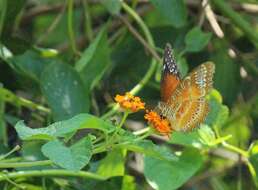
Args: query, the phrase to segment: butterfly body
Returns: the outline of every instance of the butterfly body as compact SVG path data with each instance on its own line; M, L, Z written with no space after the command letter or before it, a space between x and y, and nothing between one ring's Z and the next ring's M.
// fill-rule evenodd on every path
M169 121L172 129L176 131L189 131L195 128L204 121L209 111L209 107L207 101L204 97L208 94L212 87L212 79L215 69L214 63L208 62L200 65L196 68L188 75L183 79L180 78L180 75L173 57L167 55L171 55L172 53L171 47L168 44L165 49L163 64L164 65L163 70L161 84L161 100L156 107L155 110L158 113L163 117L167 118ZM170 70L167 68L176 68Z

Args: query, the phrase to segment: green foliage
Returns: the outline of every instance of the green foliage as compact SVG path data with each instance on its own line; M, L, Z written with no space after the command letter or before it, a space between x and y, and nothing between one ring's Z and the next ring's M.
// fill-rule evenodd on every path
M116 15L120 12L121 6L121 2L116 0L103 0L102 3L107 9L110 13Z
M0 149L0 189L33 189L52 190L56 189L73 190L87 189L92 190L136 190L151 189L160 190L225 189L229 190L242 189L258 189L258 145L257 141L258 109L258 99L257 82L258 73L257 50L258 45L257 15L251 7L255 7L257 2L253 0L230 1L220 0L210 0L206 6L193 1L177 0L124 1L116 0L90 1L86 0L68 0L65 4L63 0L19 1L0 0L0 140L1 144ZM162 69L163 49L166 43L172 44L174 57L182 78L187 77L188 73L197 66L206 62L214 62L215 72L213 80L214 88L205 97L209 105L208 115L202 123L189 132L173 131L167 136L159 133L144 118L145 110L153 110L160 100L160 84L162 80ZM123 106L114 103L115 96L127 92L137 94L145 104L145 109L135 113L122 107L135 105L134 100L127 97L123 100ZM190 96L193 100L198 92L194 81L181 97ZM180 115L191 120L200 115L198 111L193 115L187 107L188 115ZM193 80L204 77L196 74ZM218 31L223 31L223 37L218 36ZM178 116L178 110L173 110Z
M136 190L135 180L133 176L126 175L123 177L122 188L120 189L125 190Z
M42 56L40 56L37 52L30 50L27 51L23 53L23 54L12 57L8 60L13 66L17 72L38 82L40 81L40 78L41 74L46 66L52 61L48 59L47 59Z
M229 113L228 107L224 105L222 105L222 100L221 96L216 90L212 91L208 97L209 101L209 105L211 109L208 116L207 117L205 123L206 123L211 126L222 126L225 121L227 120Z
M117 148L109 152L109 154L103 159L99 162L99 165L97 170L97 174L101 175L108 178L116 176L124 176L125 172L125 164L126 150Z
M187 13L186 7L184 1L182 0L172 0L168 1L164 0L151 0L151 2L160 13L163 17L163 19L166 19L170 25L174 26L175 27L181 27L186 23Z
M198 52L202 50L209 42L211 38L211 33L206 33L202 32L200 28L199 27L195 27L189 31L186 35L185 40L186 48L185 46L185 51L190 52Z
M87 165L92 155L92 149L91 138L88 136L75 143L70 147L67 147L63 145L60 141L56 140L50 141L42 146L42 153L52 161L56 164L66 169L73 170L78 170L82 169L85 165Z
M68 120L56 122L46 127L34 129L32 129L26 126L23 121L19 121L15 126L15 128L19 136L22 140L52 140L58 137L65 137L70 134L76 132L77 130L89 128L87 129L97 129L105 132L106 133L111 130L112 130L113 126L107 122L92 115L88 114L80 114Z
M153 158L147 157L144 158L144 175L145 175L148 182L154 189L164 190L169 189L176 189L186 182L201 166L203 162L203 158L202 157L197 150L190 148L188 148L183 151L181 156L179 156L179 160L176 162L169 162L165 161L161 162L161 161Z
M73 68L66 64L58 62L54 62L47 67L43 72L41 78L41 86L43 95L45 96L47 100L49 105L53 111L53 116L56 121L70 118L80 113L84 113L89 111L90 104L89 97L89 92L85 88L77 72Z
M89 48L84 51L81 57L75 64L75 69L79 72L84 83L84 85L87 90L91 90L94 86L96 86L106 70L107 70L111 62L110 61L110 50L108 46L106 28L105 26L89 47Z
M160 147L154 144L153 143L153 142L146 140L142 141L140 141L126 145L125 148L132 151L142 153L151 157L153 157L157 159L169 161L173 160L177 160L177 158L173 154L163 147Z
M3 98L2 99L2 95L0 95L0 141L5 145L7 145L7 141L6 143L7 139L6 124L4 118L5 102Z

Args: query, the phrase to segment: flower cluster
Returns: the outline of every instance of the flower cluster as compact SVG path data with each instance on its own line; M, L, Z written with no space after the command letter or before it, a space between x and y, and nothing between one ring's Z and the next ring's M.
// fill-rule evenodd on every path
M163 118L157 113L153 111L146 111L146 113L144 117L153 128L159 133L163 135L169 136L171 134L172 130L170 123L167 119ZM141 101L141 99L140 98L129 93L124 94L126 95L116 95L115 100L120 106L122 108L126 110L127 111L136 112L140 110L144 110L145 108L145 103Z
M155 130L164 135L170 136L169 135L171 134L172 130L171 125L170 127L170 122L165 118L163 118L157 113L153 111L147 111L147 112L144 117L152 126L152 127L156 129Z
M116 95L115 100L123 109L128 110L134 112L136 112L140 110L145 109L145 103L141 101L142 100L138 97L131 95L133 94L127 93L124 95Z

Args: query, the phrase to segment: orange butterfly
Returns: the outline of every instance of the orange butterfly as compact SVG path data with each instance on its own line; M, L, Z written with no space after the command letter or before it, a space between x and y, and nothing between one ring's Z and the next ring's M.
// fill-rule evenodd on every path
M191 72L183 79L180 78L180 74L173 56L171 46L167 44L164 51L163 68L161 84L161 100L158 104L154 110L156 112L167 119L170 123L172 130L179 131L189 131L198 126L204 121L209 111L208 101L204 98L208 94L212 87L212 81L213 75L215 71L215 67L213 63L209 62L202 64L197 67Z

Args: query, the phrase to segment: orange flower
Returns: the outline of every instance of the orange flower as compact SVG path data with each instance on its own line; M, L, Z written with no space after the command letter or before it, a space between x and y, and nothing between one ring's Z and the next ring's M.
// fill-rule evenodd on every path
M165 118L161 118L161 116L155 112L153 111L147 111L147 112L144 117L155 129L155 130L164 135L170 136L169 135L171 134L172 130L171 125L170 127L170 122L166 119Z
M125 95L116 95L115 100L121 107L127 110L129 110L133 112L136 112L142 109L145 109L145 103L141 101L142 100L138 97L134 96L127 92Z

